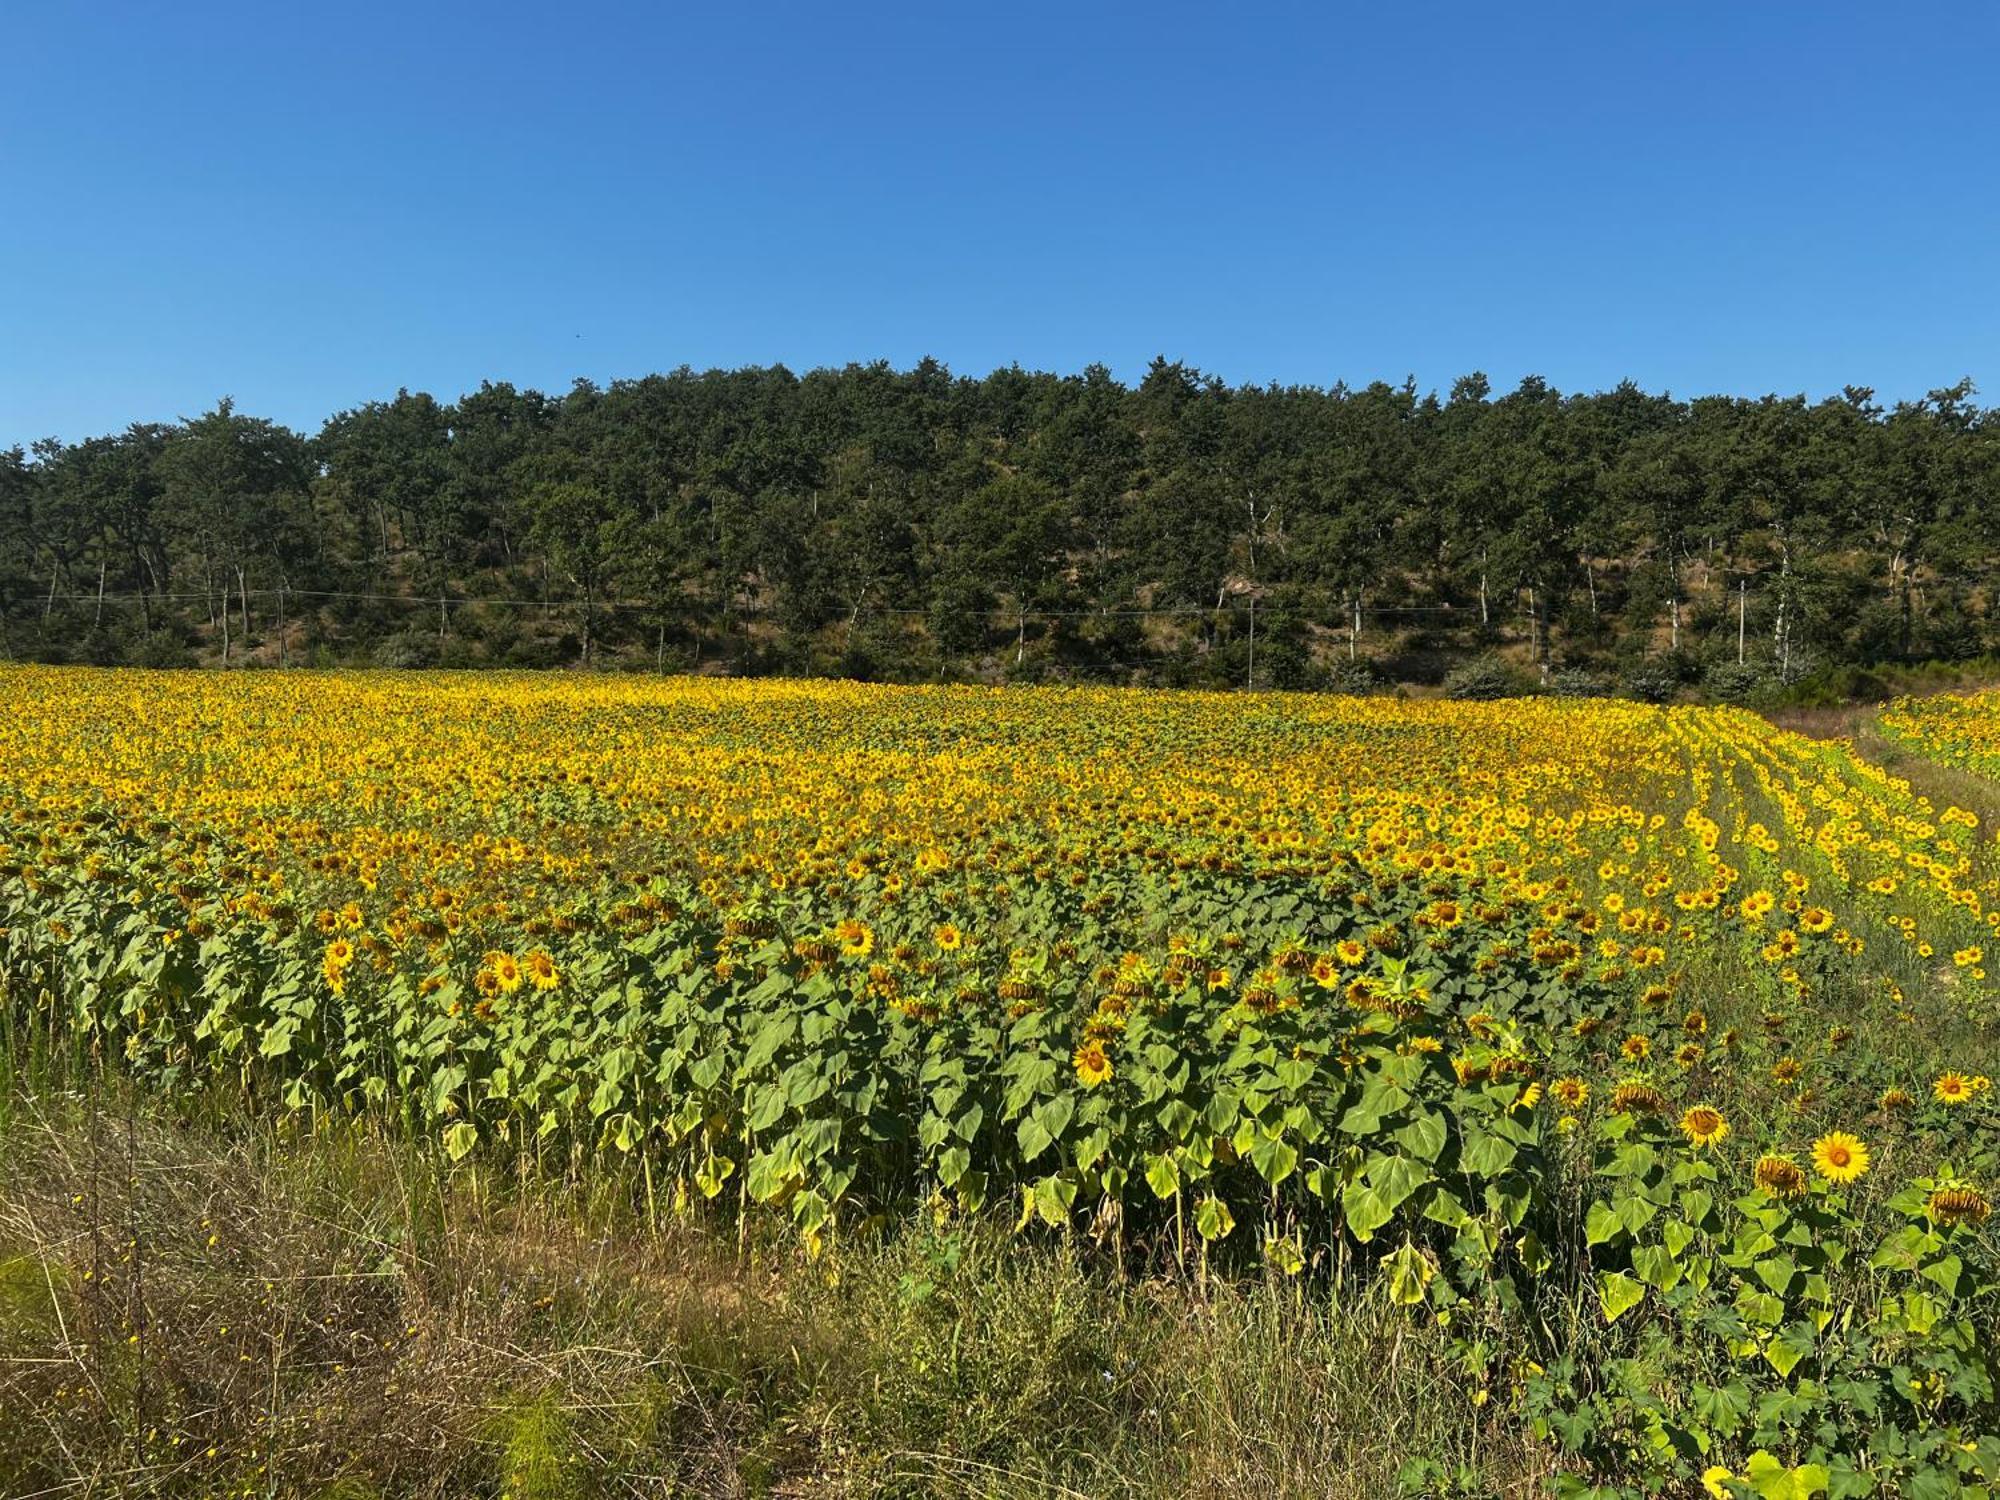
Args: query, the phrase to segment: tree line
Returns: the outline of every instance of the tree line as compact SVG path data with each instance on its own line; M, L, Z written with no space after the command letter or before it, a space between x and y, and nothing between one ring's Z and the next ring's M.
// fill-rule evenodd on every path
M1216 685L1301 686L1436 680L1468 657L1500 658L1522 678L1718 671L1790 680L1829 663L1971 658L2000 648L1991 581L2000 546L2000 410L1978 406L1969 380L1889 405L1861 386L1834 397L1672 397L1636 387L1566 395L1536 376L1499 395L1476 373L1440 394L1404 385L1234 386L1162 357L1132 386L1095 365L1074 376L1004 368L976 380L939 365L675 372L552 395L491 382L454 403L410 391L334 415L310 436L221 403L198 417L0 452L0 644L17 659L153 664L585 665L887 677L1058 677Z

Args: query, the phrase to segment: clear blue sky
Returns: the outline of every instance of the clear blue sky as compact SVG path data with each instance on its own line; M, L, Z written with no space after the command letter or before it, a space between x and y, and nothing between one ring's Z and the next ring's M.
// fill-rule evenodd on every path
M1427 388L1482 367L1503 387L1534 371L1571 390L1635 380L1677 392L1829 392L1854 381L1900 398L1969 374L2000 399L2000 7L1757 3L1436 5L756 4L181 4L9 0L0 16L0 444L191 414L230 392L244 409L302 426L405 385L451 397L489 377L554 389L675 367L938 357L965 374L1007 363L1071 371L1098 359L1130 379L1159 351L1236 381L1416 380Z

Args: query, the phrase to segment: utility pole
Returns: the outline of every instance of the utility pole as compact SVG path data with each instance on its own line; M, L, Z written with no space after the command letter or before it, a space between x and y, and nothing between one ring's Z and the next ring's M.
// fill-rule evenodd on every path
M1739 580L1739 620L1738 663L1741 667L1745 661L1745 628L1747 593L1747 577Z

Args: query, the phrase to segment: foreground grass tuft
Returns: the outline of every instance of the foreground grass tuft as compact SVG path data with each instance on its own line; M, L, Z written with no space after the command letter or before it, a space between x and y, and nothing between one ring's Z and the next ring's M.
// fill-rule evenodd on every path
M1374 1302L1296 1283L1123 1279L1067 1240L1023 1243L995 1224L918 1220L834 1244L820 1257L716 1235L699 1223L647 1224L637 1183L620 1200L595 1173L584 1187L445 1174L394 1136L343 1123L297 1139L264 1127L177 1124L133 1101L17 1090L0 1131L0 1410L0 1494L339 1497L845 1496L1314 1495L1393 1493L1406 1468L1475 1494L1535 1489L1535 1460L1519 1438L1490 1430L1422 1326Z

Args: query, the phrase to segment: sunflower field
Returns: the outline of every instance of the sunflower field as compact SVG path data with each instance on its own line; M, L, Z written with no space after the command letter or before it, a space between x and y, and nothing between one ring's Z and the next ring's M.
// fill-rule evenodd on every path
M1123 1273L1294 1277L1333 1296L1376 1296L1444 1327L1479 1402L1548 1443L1571 1494L1984 1495L2000 1475L1992 1357L2000 1284L1988 1226L2000 1112L1989 1083L2000 926L2000 852L1981 820L1834 743L1801 739L1743 711L1538 699L1485 702L548 676L149 673L0 669L0 1008L8 1052L62 1054L173 1090L239 1091L247 1107L300 1121L371 1114L433 1145L444 1168L576 1172L608 1154L640 1164L650 1210L790 1236L805 1255L912 1215L1003 1215L1023 1237L1068 1238ZM1957 769L2000 775L2000 708L1897 704L1883 731Z
M1917 698L1902 698L1889 705L1880 717L1880 727L1885 736L1945 765L2000 781L2000 693L1940 694Z

